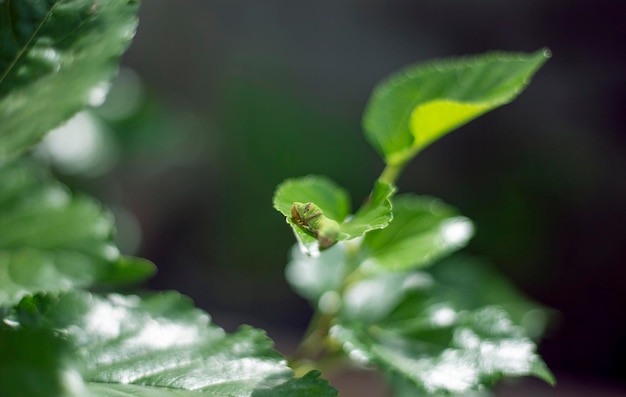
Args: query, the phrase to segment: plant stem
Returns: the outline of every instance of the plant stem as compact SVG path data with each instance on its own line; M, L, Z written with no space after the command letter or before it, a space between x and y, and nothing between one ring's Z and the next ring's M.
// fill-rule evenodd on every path
M291 365L294 370L299 370L321 365L328 353L328 336L331 322L336 314L325 313L316 308L310 323L291 360ZM382 172L378 179L381 182L394 186L398 178L406 163L402 163L395 165L387 165ZM344 277L342 290L352 283L360 279L362 275L356 268ZM337 360L327 360L333 362Z
M323 313L317 309L308 327L302 340L299 344L292 361L295 362L302 360L306 360L310 359L315 360L322 354L325 347L324 342L328 335L331 319L332 321L333 316L329 314Z
M398 178L406 163L395 165L387 165L380 175L378 179L380 181L391 185L395 185Z

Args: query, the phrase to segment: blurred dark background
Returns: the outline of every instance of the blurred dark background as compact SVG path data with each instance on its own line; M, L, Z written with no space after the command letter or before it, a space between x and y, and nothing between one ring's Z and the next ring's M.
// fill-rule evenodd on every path
M324 0L313 2L278 0L190 0L183 2L152 0L142 2L139 32L124 61L125 67L104 106L96 110L108 150L99 166L65 170L67 181L96 195L116 212L122 248L155 261L161 271L149 286L159 289L179 289L209 311L219 325L232 329L242 322L265 328L277 339L297 338L311 315L306 303L289 290L282 273L293 238L281 215L271 208L273 188L285 178L313 173L328 175L351 191L355 203L362 201L383 164L362 137L360 116L373 86L392 71L417 61L496 50L533 51L547 46L554 54L518 100L473 122L427 149L410 165L399 182L400 190L435 195L456 206L477 224L477 234L467 251L489 258L528 295L561 313L541 346L542 356L559 377L613 385L614 390L626 391L626 209L626 3L621 1L509 0Z

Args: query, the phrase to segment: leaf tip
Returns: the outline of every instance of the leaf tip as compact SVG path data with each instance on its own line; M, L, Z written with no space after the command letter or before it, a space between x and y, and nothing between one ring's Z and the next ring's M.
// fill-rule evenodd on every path
M544 57L544 58L548 59L552 57L552 52L549 48L545 47L539 50Z

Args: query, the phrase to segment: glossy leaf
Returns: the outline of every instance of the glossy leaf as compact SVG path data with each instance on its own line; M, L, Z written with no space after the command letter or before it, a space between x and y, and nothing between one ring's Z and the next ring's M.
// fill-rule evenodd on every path
M350 284L345 290L341 314L330 332L351 359L360 365L375 364L392 376L399 376L410 381L417 390L416 395L427 393L456 393L461 395L491 384L504 376L519 376L534 375L550 383L554 383L554 378L536 352L536 347L524 328L514 324L505 310L487 299L472 300L463 292L457 292L454 287L458 283L444 284L425 271L377 274ZM490 287L476 284L474 290Z
M533 375L554 384L554 378L536 352L536 345L524 335L522 328L512 324L504 311L496 307L488 307L472 312L457 311L445 304L422 302L420 315L399 321L367 326L357 322L345 322L335 325L331 330L331 335L341 343L348 356L361 365L372 363L393 374L398 374L409 380L419 389L428 393L466 393L489 385L505 376L522 376Z
M290 397L296 394L314 397L334 397L338 393L325 382L318 379L319 373L311 373L302 378L294 378L284 359L272 349L272 342L261 331L245 327L230 335L211 323L207 314L193 307L189 300L174 292L158 294L148 298L133 296L111 295L105 298L77 291L57 296L38 296L23 299L7 321L25 328L53 328L63 335L70 345L87 387L96 396L168 396L190 397L203 396L261 396Z
M437 199L425 196L402 195L394 198L393 203L394 219L387 228L370 232L365 236L362 246L362 271L370 273L393 271L403 271L427 266L446 255L464 246L473 234L473 227L470 220L459 215L455 209Z
M343 303L342 318L372 324L384 321L394 321L398 318L414 317L418 323L422 302L427 299L440 302L447 302L447 306L454 307L459 311L471 311L487 306L501 306L514 323L521 325L529 337L536 338L541 336L546 327L550 311L524 295L502 275L497 272L489 263L483 260L462 255L456 255L438 263L427 271L415 271L371 274L349 284L343 291Z
M92 383L88 384L88 389L93 397L228 397L232 396L269 397L285 397L289 396L318 397L334 397L338 395L328 386L328 382L319 378L319 372L312 371L301 378L293 378L277 386L264 388L262 387L255 390L250 394L217 394L200 390L190 390L172 389L161 387L138 386L129 384L106 384Z
M89 103L94 104L102 101L106 93L108 81L116 70L119 57L129 44L134 35L137 22L135 15L139 2L135 0L7 0L0 3L0 159L20 153L38 141L45 133L61 124Z
M97 282L105 283L139 281L154 273L154 266L147 260L122 257L113 241L114 226L112 216L93 200L86 197L71 195L65 187L53 180L40 169L29 162L21 161L0 166L0 305L16 303L24 295L44 291L55 291L78 287L85 287Z
M431 288L434 282L429 274L422 272L395 272L379 274L361 279L348 285L343 292L343 300L341 316L345 320L357 321L366 324L376 324L386 319L406 297L410 292Z
M381 83L374 91L364 113L363 124L367 138L389 165L402 165L431 143L452 130L493 109L510 102L525 88L533 75L551 55L547 50L543 49L532 54L495 52L472 57L446 59L409 67L394 74Z
M388 376L388 382L392 390L392 397L432 397L432 394L420 389L416 388L414 384L402 376L396 374ZM472 391L461 393L448 394L446 397L495 397L494 393L488 389L483 389L485 390Z
M315 256L306 255L295 245L291 251L290 260L285 269L286 278L290 285L297 293L311 302L312 306L317 308L326 313L332 313L337 311L341 303L340 291L344 279L349 268L348 262L349 258L349 249L343 241Z
M536 339L542 336L548 326L551 316L555 315L554 311L543 306L527 297L490 263L483 259L475 258L464 255L456 255L440 262L428 270L442 287L440 291L440 298L452 300L457 303L460 309L473 309L488 305L499 305L505 310L513 322L522 326L529 337Z

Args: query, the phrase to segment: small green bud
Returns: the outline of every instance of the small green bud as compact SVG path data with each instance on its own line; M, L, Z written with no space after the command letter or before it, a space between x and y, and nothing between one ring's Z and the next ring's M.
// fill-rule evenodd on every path
M336 243L340 231L340 227L338 222L325 216L322 210L316 205L310 202L306 203L295 202L292 206L291 211L291 216L294 223L310 233L317 238L321 250L322 249L328 248Z

